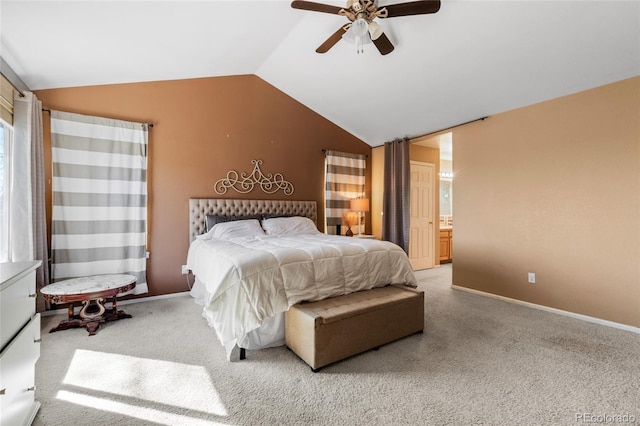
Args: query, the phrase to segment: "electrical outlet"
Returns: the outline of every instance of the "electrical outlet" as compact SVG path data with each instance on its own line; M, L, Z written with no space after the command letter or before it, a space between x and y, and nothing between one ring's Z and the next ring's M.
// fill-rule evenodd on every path
M189 270L187 266L188 265L182 265L181 269L181 273L184 275L185 275L189 274Z
M531 272L529 272L528 275L528 282L530 283L534 283L536 282L536 278L535 273Z

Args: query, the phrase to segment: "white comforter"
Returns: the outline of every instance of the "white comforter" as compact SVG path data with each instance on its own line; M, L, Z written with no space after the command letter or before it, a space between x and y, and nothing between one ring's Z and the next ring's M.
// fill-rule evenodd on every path
M416 287L416 279L406 253L397 245L384 241L317 234L306 234L294 236L265 236L228 239L196 239L189 248L187 265L199 281L205 284L208 292L204 305L203 315L215 329L219 339L227 347L242 339L244 335L260 326L265 320L287 310L291 306L301 301L313 301L389 284L402 284Z

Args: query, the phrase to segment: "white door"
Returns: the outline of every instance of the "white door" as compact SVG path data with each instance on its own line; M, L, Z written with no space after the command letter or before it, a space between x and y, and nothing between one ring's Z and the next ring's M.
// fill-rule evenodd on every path
M434 267L434 252L435 244L434 235L435 231L434 227L435 205L435 164L411 161L410 166L411 186L410 209L410 224L409 257L412 266L414 270L418 270L430 268Z

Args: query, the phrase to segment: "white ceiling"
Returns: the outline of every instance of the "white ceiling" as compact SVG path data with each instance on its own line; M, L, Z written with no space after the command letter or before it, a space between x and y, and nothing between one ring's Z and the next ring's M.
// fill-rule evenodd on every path
M474 119L640 75L640 1L522 1L442 0L441 10L435 14L379 20L396 49L387 56L380 55L373 45L366 45L364 54L356 54L355 47L342 40L326 54L315 54L315 48L347 21L341 16L291 9L289 1L10 1L0 0L1 56L32 90L90 85L247 74L253 73L370 145L377 146L398 137L422 135ZM343 7L343 2L315 0ZM381 5L403 2L379 0Z

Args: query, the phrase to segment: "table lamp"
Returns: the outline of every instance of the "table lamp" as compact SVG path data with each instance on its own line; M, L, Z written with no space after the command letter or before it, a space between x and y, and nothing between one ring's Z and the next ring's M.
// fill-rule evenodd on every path
M369 198L359 198L355 199L350 199L350 209L353 211L358 212L358 236L362 236L361 229L361 222L362 214L369 211Z

